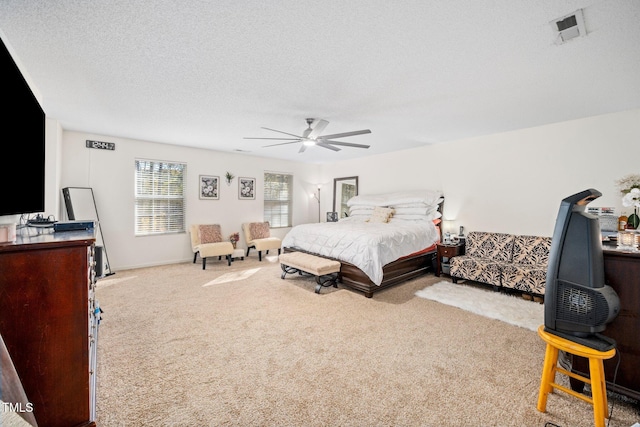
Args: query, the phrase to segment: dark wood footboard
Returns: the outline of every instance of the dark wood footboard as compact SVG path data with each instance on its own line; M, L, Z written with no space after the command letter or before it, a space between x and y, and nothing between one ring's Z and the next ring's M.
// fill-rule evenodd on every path
M404 257L388 264L383 267L383 282L379 285L374 284L366 274L360 269L352 264L342 261L338 281L344 285L350 288L364 293L367 298L371 298L375 292L379 291L427 273L434 270L435 248L433 251L421 253ZM291 248L284 248L284 252L296 251L299 249Z
M340 279L341 283L350 288L363 292L367 298L371 298L375 292L382 290L400 283L414 278L433 270L433 262L435 255L435 251L416 255L405 257L388 264L383 267L383 282L379 285L374 284L364 272L352 264L345 262L341 262Z

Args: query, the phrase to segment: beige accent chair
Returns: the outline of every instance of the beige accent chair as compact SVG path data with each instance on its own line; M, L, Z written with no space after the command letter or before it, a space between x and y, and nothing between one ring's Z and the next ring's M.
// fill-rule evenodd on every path
M230 241L223 241L220 225L216 224L193 224L190 228L191 241L192 249L194 253L194 258L193 263L195 263L198 255L200 255L202 262L202 270L206 269L206 259L217 256L220 261L224 255L230 267L234 248Z
M246 255L248 258L251 247L258 251L259 261L262 261L262 251L266 251L267 255L270 249L277 249L280 255L282 242L280 238L270 236L270 229L269 222L255 222L253 223L244 223L242 226L247 247Z

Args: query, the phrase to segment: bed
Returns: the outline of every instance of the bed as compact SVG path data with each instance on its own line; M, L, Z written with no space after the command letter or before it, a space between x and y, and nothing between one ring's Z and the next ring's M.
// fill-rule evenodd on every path
M336 222L305 224L293 227L283 239L282 246L285 252L300 251L327 258L341 261L339 280L343 285L361 292L369 299L376 292L426 273L432 270L437 244L442 239L439 225L444 199L440 191L424 190L416 192L391 193L366 196L357 196L349 200L349 216Z

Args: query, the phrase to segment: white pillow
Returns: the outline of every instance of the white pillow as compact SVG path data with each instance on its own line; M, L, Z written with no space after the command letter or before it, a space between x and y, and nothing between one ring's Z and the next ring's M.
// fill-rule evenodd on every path
M422 190L418 191L409 191L389 193L374 195L361 195L355 196L347 201L348 206L362 205L385 206L394 206L403 204L420 203L424 203L429 206L433 206L436 205L442 201L442 192L438 190Z
M426 209L426 208L432 207L426 203L422 202L417 202L415 203L405 203L397 204L390 206L395 209L406 208L422 208Z
M425 215L428 213L429 209L424 207L397 207L396 206L394 215L405 214L414 214Z
M373 213L374 207L370 206L372 207L356 206L358 207L351 207L349 210L349 215L365 215L369 216Z
M396 214L392 217L395 219L408 220L432 220L437 219L442 217L441 213L437 211L427 214L422 215L420 214Z

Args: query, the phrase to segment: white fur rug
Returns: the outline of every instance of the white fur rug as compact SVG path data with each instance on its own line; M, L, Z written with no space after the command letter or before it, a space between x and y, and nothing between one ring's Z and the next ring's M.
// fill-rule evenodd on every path
M544 322L544 305L536 302L525 300L518 296L512 296L501 293L469 286L443 281L416 292L416 296L436 301L490 318L499 320L534 331Z

